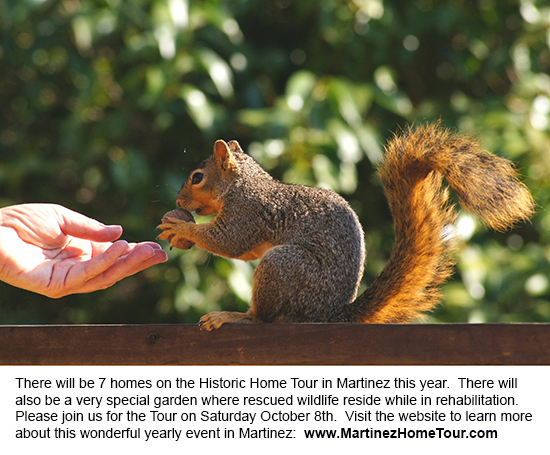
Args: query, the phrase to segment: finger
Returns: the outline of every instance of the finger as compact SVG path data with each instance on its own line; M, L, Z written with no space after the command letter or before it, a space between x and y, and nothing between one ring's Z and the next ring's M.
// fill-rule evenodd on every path
M129 252L122 255L111 265L99 274L88 280L81 290L74 292L90 292L109 287L126 277L134 274L158 263L165 262L168 258L166 252L160 249L147 244L136 244Z
M64 207L56 207L59 218L59 223L60 227L65 234L84 239L99 242L112 242L119 238L122 234L123 230L121 226L117 225L106 225L96 220L79 213L73 211Z
M168 256L165 250L153 248L154 254L150 257L135 266L133 270L129 270L123 277L133 275L154 265L168 261Z
M111 244L109 243L95 242L91 242L92 248L92 255L95 256L104 252L109 248ZM144 242L136 243L129 243L127 253L131 252L135 248L140 245L147 245L156 250L163 250L162 246L155 242L149 241Z
M152 265L168 260L167 253L163 250L146 243L142 243L138 244L135 244L129 253L119 258L116 262L110 269L105 271L104 275L115 282L125 277L136 273Z
M159 244L155 242L149 241L144 241L146 242L141 242L136 245L147 245L151 247L155 250L163 250L162 246Z
M142 242L138 243L131 243L129 244L127 253L119 258L128 261L128 263L124 264L125 268L129 268L130 263L137 264L141 258L146 259L144 260L152 259L155 261L161 260L159 261L164 262L169 259L166 253L159 244L152 242ZM126 257L130 255L134 256L130 258ZM135 252L138 250L139 254ZM146 255L150 255L149 257Z
M72 290L71 292L85 292L78 290L98 275L102 274L116 263L119 258L128 253L130 247L127 241L117 241L111 245L103 252L86 261L78 263L71 267L67 274L65 282L65 287Z

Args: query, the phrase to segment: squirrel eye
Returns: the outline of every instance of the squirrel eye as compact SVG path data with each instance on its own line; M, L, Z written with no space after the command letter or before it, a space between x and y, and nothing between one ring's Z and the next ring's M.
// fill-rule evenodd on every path
M204 174L199 172L196 172L192 177L192 184L194 185L198 184L203 180Z

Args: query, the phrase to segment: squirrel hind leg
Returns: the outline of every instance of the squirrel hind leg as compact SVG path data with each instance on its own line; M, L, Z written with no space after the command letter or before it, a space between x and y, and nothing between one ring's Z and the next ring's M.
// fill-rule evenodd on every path
M245 313L225 311L214 311L202 316L199 322L199 327L203 330L211 331L219 328L226 323L250 323L255 322L251 311Z
M327 272L326 259L320 260L318 255L303 246L294 244L286 244L271 248L264 256L254 272L254 284L252 293L251 308L257 320L263 322L290 323L333 322L344 322L342 312L346 307L345 303L354 299L356 292L353 279L350 279L348 271L337 263L338 269L344 270L342 275Z

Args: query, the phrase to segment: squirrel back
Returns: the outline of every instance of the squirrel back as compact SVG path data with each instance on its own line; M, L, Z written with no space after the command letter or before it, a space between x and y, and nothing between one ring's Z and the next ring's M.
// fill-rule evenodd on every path
M217 141L212 155L191 174L178 193L177 204L184 209L203 215L217 214L210 223L198 224L169 219L159 226L164 231L160 236L176 246L181 239L186 239L215 254L246 260L262 258L254 273L251 307L247 313L215 312L201 318L202 327L210 330L228 322L408 322L420 316L440 301L439 287L451 274L454 263L452 255L455 244L453 229L456 214L448 199L448 190L442 187L443 177L458 195L461 205L494 229L502 230L530 217L533 211L533 201L527 188L518 181L516 172L509 161L484 151L475 141L432 124L414 129L410 128L389 141L379 173L395 223L396 243L388 263L374 283L356 300L356 295L362 277L365 258L364 234L356 215L344 198L329 190L282 183L274 179L240 149L238 143Z

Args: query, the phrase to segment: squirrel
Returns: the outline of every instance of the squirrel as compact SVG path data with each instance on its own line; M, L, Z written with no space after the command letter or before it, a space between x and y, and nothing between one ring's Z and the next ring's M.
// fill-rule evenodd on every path
M395 246L386 266L364 293L356 298L366 259L363 229L355 213L343 197L328 189L283 183L273 178L235 142L216 141L212 156L201 163L189 176L177 194L176 205L198 215L216 215L210 222L197 224L167 215L158 228L164 231L158 236L176 247L184 241L220 256L245 260L261 259L254 272L251 305L246 313L222 311L208 313L200 319L199 325L206 330L217 329L225 323L248 322L296 322L401 323L415 320L438 304L441 297L439 288L451 275L454 264L453 253L456 243L453 227L456 214L443 178L457 194L462 208L479 217L490 228L501 231L530 218L534 211L534 201L527 187L518 180L518 173L510 161L485 151L475 140L444 128L438 122L417 127L408 127L389 141L378 171L395 224Z

